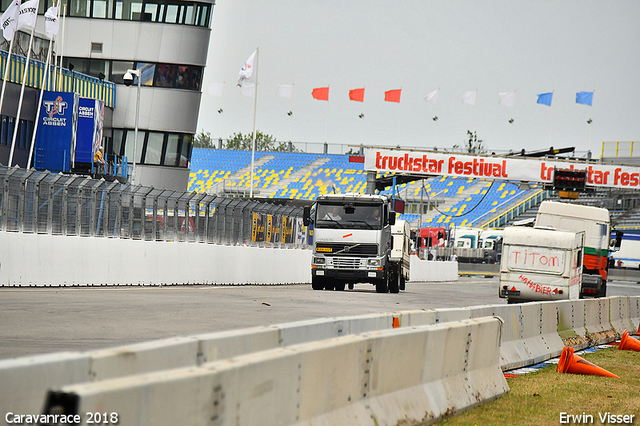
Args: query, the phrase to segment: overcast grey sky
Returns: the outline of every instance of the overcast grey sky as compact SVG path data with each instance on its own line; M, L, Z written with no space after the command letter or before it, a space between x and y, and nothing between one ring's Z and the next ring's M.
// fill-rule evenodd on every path
M283 141L304 142L355 144L432 148L447 148L466 142L466 130L475 130L490 151L575 146L579 152L590 148L599 156L602 141L640 141L640 1L634 0L399 0L393 2L378 0L216 0L207 66L205 72L198 128L223 139L236 132L250 133L253 127L253 99L241 95L236 83L241 66L259 46L257 129ZM575 103L576 91L595 91L592 107ZM312 99L311 89L330 85L329 102ZM516 92L514 108L499 105L499 92ZM294 83L292 99L276 97L277 85ZM384 91L403 88L400 104L384 101ZM365 87L364 102L349 101L348 90ZM537 104L537 94L554 91L552 107ZM223 96L212 96L206 92L210 84L225 82ZM462 104L463 92L478 90L475 106ZM426 103L423 97L440 88L438 104Z

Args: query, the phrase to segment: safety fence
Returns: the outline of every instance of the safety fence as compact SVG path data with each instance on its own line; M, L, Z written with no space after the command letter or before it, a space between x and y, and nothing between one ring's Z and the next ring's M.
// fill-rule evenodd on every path
M25 169L0 167L0 231L70 236L118 238L148 241L179 241L235 245L242 245L290 248L305 248L308 240L307 230L302 221L303 207L276 204L240 198L230 198L202 193L176 191L105 180L73 175L51 173Z

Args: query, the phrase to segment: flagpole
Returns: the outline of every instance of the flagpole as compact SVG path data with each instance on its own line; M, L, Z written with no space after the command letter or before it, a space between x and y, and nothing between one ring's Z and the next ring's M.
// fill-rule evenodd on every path
M43 94L45 89L49 75L49 71L51 59L51 54L54 35L53 33L50 39L46 62L41 85L39 97L39 100L36 107L36 115L35 119L34 126L28 159L27 165L27 169L30 169L31 167L32 160L36 137L40 115L43 98ZM60 9L58 6L57 13L57 18L59 18Z
M253 129L252 144L251 167L250 192L250 198L253 198L254 172L255 153L256 143L256 118L257 110L258 76L259 48L259 46L256 50L256 61L254 66L256 75L255 82L254 105Z
M30 39L27 56L24 69L20 95L16 117L14 125L12 141L8 163L8 166L11 167L15 148L15 145L19 131L20 117L26 82L27 76L28 76L29 66L33 41L33 35L34 37L36 23L34 22L30 35ZM37 14L36 17L37 20Z
M399 108L398 113L398 127L397 142L398 147L400 144L400 125L401 111L400 102L398 102L399 106L397 107ZM402 85L400 91L402 92Z
M326 116L325 133L325 144L327 144L328 144L328 126L329 110L329 106L327 102L326 112ZM327 87L330 88L330 85ZM328 145L327 145L327 149L328 149ZM328 154L328 151L327 152Z
M549 145L551 148L552 144L552 139L553 121L553 111L551 107L550 108L550 130ZM551 92L554 93L554 91Z
M65 3L63 6L62 28L61 37L62 41L60 51L60 72L56 82L56 91L62 84L62 79L63 75L62 71L63 65L64 50L65 34L66 12L66 8L67 4ZM72 90L73 92L73 87ZM135 163L135 158L134 161Z

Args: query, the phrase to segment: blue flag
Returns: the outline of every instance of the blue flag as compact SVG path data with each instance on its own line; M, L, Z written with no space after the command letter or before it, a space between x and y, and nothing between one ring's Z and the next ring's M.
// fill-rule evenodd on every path
M585 105L592 106L592 104L593 96L594 92L580 92L576 93L576 103Z
M553 92L549 93L547 93L537 94L538 98L537 103L549 106L551 106L553 94Z

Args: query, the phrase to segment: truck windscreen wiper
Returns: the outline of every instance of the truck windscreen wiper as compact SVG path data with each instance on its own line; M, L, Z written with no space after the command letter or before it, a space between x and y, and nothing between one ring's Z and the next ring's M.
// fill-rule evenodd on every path
M366 221L362 220L352 220L349 222L358 223L362 223L366 225L369 229L374 229L373 226Z

